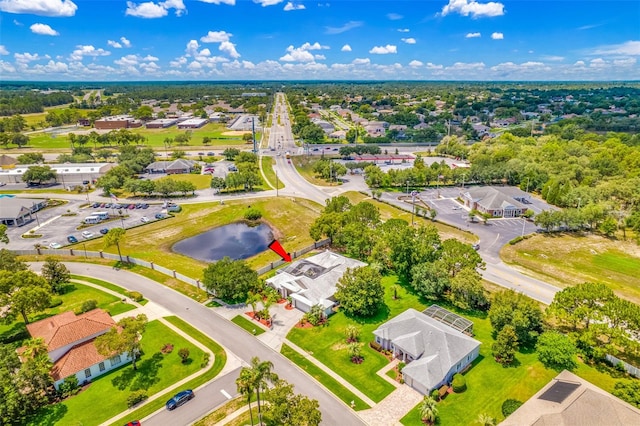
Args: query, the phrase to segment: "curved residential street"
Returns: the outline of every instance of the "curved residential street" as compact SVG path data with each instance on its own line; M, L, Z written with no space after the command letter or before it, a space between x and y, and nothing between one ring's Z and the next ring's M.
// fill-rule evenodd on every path
M286 358L240 328L203 305L173 290L145 277L126 271L100 265L70 262L64 263L72 274L94 277L108 282L112 282L124 288L141 292L145 297L189 323L223 346L229 352L229 356L236 356L248 364L254 355L263 360L270 360L274 365L274 370L279 376L295 386L296 391L318 400L322 414L323 423L329 425L361 425L365 424L354 412ZM184 407L169 413L161 410L143 424L162 425L185 425L198 419L225 400L221 396L223 390L231 395L236 395L235 380L236 376L230 373L207 384L205 391L199 390L197 397ZM36 271L41 269L43 262L35 262L30 265Z

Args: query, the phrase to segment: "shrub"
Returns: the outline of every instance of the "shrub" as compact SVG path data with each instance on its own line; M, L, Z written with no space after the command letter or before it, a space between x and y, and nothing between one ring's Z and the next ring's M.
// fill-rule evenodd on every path
M452 387L454 392L456 393L460 393L465 391L467 387L466 386L466 380L463 375L462 375L458 373L453 376L452 383Z
M523 241L525 238L522 236L518 236L509 241L510 246L511 245L514 245L521 241Z
M0 344L8 345L9 344L20 341L30 338L30 335L24 326L21 328L13 328L1 334L0 335Z
M190 352L189 351L187 348L181 348L180 350L179 348L178 355L179 355L181 359L183 364L186 363L189 357Z
M248 208L245 212L243 217L247 220L253 221L261 219L262 215L262 214L258 209L254 208Z
M161 351L163 354L167 354L172 352L174 347L172 344L168 343L162 347Z
M205 368L208 365L210 357L210 354L205 352L203 358L203 360L200 366L201 368Z
M403 362L399 362L397 368L398 368L398 372L402 372L403 369L406 365L407 364Z
M140 292L134 291L128 291L124 293L126 294L125 295L131 299L136 302L139 302L143 300L144 299L142 294Z
M83 302L80 309L80 313L84 313L92 310L96 308L97 306L97 301L93 299L91 299Z
M433 389L435 390L432 390L431 395L430 393L431 398L437 401L441 400L440 399L440 395L438 390L437 389Z
M148 396L145 390L139 390L132 392L127 398L127 404L129 408L130 408L143 401L147 399L149 397Z
M371 341L369 345L371 348L379 352L383 351L382 350L382 346L378 343L374 341Z
M64 379L63 383L59 387L59 391L63 398L76 394L79 390L79 383L77 378L74 374Z
M503 402L502 407L502 413L506 419L506 417L507 417L515 411L524 403L520 401L515 399L508 399Z
M358 327L354 325L348 325L345 331L345 335L347 343L357 342L359 339L360 331Z
M53 308L59 306L63 303L63 300L59 298L52 298L50 304L49 303L49 308Z

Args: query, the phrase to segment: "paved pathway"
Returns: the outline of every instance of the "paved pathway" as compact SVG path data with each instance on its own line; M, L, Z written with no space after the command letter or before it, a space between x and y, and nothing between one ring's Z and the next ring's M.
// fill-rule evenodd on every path
M358 412L361 418L370 426L383 426L400 425L400 420L423 399L423 395L418 392L407 385L402 384L382 401L370 409Z

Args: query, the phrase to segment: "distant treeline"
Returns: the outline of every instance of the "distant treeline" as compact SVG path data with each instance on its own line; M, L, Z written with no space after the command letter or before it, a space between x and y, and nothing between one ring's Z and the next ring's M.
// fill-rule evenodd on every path
M40 93L28 91L18 90L12 91L4 90L0 92L0 116L8 116L16 114L34 113L43 112L45 107L61 105L74 102L73 96L67 92Z

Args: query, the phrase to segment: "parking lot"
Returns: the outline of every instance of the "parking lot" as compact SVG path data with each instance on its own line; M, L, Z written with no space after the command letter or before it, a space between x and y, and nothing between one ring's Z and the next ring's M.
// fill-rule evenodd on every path
M125 206L121 205L120 209L114 208L112 203L99 203L96 207L86 206L86 202L76 201L71 201L60 206L39 211L32 222L20 227L8 227L7 232L11 242L11 247L17 249L33 249L36 244L49 248L53 245L62 247L72 244L69 240L73 241L72 236L80 243L89 239L103 237L99 230L120 227L129 228L156 221L167 215L167 207L162 204L148 204L147 208L129 208L129 203ZM93 215L97 212L107 212L110 218L95 224L83 224L85 218ZM33 238L23 238L22 235L41 235L41 237ZM83 229L78 229L81 225Z

